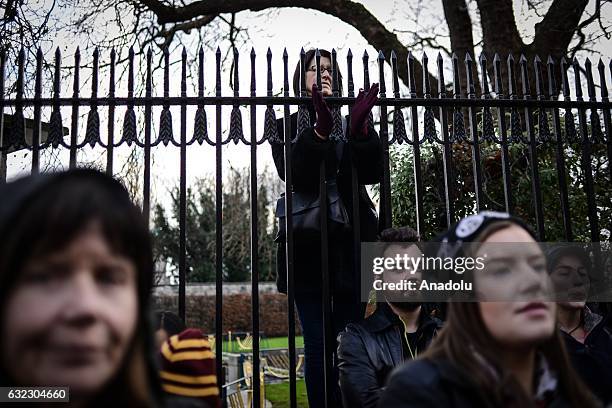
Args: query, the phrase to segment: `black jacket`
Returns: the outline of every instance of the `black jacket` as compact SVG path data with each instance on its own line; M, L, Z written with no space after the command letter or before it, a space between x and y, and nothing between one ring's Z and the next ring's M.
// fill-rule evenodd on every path
M376 311L370 316L361 322L348 324L346 328L339 336L338 359L339 379L344 407L375 407L384 388L389 375L393 369L411 357L408 351L403 333L404 327L397 315L391 310L387 303L378 303ZM417 347L418 354L427 348L442 325L441 321L428 315L426 308L422 307L417 333Z
M587 333L584 343L581 343L568 334L562 331L562 336L565 341L566 347L574 368L584 382L591 391L597 397L606 405L612 402L612 334L606 326L605 320L600 316L585 309L585 313L584 320Z
M336 179L340 197L348 213L351 225L354 225L352 210L352 179L351 156L354 161L358 179L358 186L361 242L374 241L378 232L377 213L364 185L379 183L382 177L382 156L380 139L375 131L371 130L364 140L352 140L348 130L346 136L349 142L344 144L340 162L336 150L336 143L329 140L323 141L315 135L313 127L308 127L296 137L297 121L297 112L290 116L292 134L291 159L293 191L319 192L319 170L322 159L326 162L326 179ZM331 281L334 286L333 293L343 293L352 294L359 283L359 271L354 271L352 251L352 234L346 236L329 238L329 270L332 275ZM317 293L321 291L321 272L320 241L312 242L300 242L295 240L294 253L295 292ZM282 240L277 247L277 282L278 290L283 293L287 292L285 265L285 246ZM273 158L279 177L284 181L284 144L272 141L271 145ZM284 120L278 119L277 126L280 141L284 141ZM310 116L312 126L315 119L315 113L311 109Z
M470 378L470 374L449 362L441 360L417 359L396 369L390 377L387 387L380 399L378 407L383 408L436 408L440 407L451 408L499 408L499 406L491 403ZM557 392L545 406L549 408L570 408L569 402Z

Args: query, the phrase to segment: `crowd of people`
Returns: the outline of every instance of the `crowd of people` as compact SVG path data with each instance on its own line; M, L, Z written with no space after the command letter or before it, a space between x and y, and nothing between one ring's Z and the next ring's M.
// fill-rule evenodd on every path
M333 376L334 389L328 405L339 407L593 407L612 404L612 336L606 307L588 302L594 258L581 246L563 245L544 251L537 243L531 228L519 219L504 213L483 212L461 219L434 240L444 245L445 258L478 257L488 252L483 270L468 270L464 276L476 285L477 301L428 302L409 292L393 298L377 291L375 311L365 318L365 304L358 299L359 272L354 262L351 230L341 230L330 241L330 259L333 335L337 337ZM170 312L151 312L153 258L149 231L140 211L119 181L94 170L80 169L65 172L25 177L0 186L0 387L68 386L72 406L187 407L217 407L221 405L213 355L208 338ZM296 67L296 94L301 73L313 102L310 125L296 132L297 117L293 118L292 168L295 192L319 189L319 164L326 160L327 176L336 185L339 199L347 205L348 225L352 224L353 171L357 171L361 240L382 242L385 256L400 254L415 258L430 254L415 230L406 227L378 230L377 214L364 186L381 181L380 140L367 119L376 99L377 87L361 92L344 124L343 138L331 139L333 116L322 95L331 95L333 70L329 53L323 52L318 73L313 51L308 53L303 73ZM304 337L305 375L309 405L317 408L325 405L324 344L320 242L302 241L295 236L295 300ZM382 275L385 282L422 281L425 271L387 271ZM278 237L278 291L285 292L285 237ZM273 155L280 175L284 176L284 156L280 145L273 146ZM552 289L566 294L556 301L548 296ZM321 92L316 85L316 77L323 78Z

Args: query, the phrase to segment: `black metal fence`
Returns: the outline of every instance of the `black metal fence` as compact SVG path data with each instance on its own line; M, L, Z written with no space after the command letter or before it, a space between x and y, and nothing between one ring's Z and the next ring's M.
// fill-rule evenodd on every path
M378 132L381 138L384 169L380 192L380 211L383 226L391 226L392 217L389 145L405 144L411 149L414 166L414 200L416 208L416 228L422 235L425 231L423 170L421 166L421 150L427 146L440 146L443 154L444 196L443 204L447 223L455 221L452 145L463 144L471 149L474 209L485 209L480 149L483 143L496 144L501 154L505 211L516 211L509 162L509 147L518 143L528 148L536 231L542 241L546 239L539 172L538 145L547 144L555 147L556 175L565 240L573 239L567 180L576 176L567 173L565 143L580 145L580 163L587 209L587 221L592 242L599 242L601 229L610 229L610 225L601 225L591 164L593 146L606 147L608 177L606 189L612 184L612 127L606 75L612 80L612 62L608 68L600 59L598 66L599 84L594 82L591 62L542 60L529 61L522 55L517 63L511 54L504 61L496 54L491 62L482 55L476 64L468 54L462 63L455 55L451 60L453 76L451 93L445 86L443 58L438 54L437 63L438 90L431 90L427 56L423 54L421 78L416 78L414 56L408 56L409 97L401 97L396 53L386 57L381 51L377 58L380 88ZM187 55L183 50L180 97L170 97L169 54L165 51L163 96L153 96L152 51L146 54L145 96L134 96L134 53L131 49L128 57L127 96L115 95L116 53L110 53L108 96L99 96L99 55L97 49L94 53L91 97L80 96L80 53L74 54L73 97L60 97L61 55L56 51L54 66L55 72L51 98L43 97L43 53L37 53L34 98L24 97L24 76L25 54L22 50L16 63L17 72L15 97L10 99L5 96L6 53L0 54L0 152L5 166L8 153L20 149L31 150L31 172L39 172L41 150L46 149L69 149L69 167L77 167L77 152L86 146L100 146L107 150L106 172L113 174L114 148L123 145L135 145L144 150L143 213L150 218L151 148L162 144L180 148L180 211L178 313L185 317L186 235L187 146L208 144L216 151L216 337L217 373L222 387L222 300L223 293L222 146L232 142L250 146L251 191L257 191L257 149L267 141L285 144L285 157L288 307L291 407L296 406L293 240L291 215L292 191L290 139L278 139L274 106L283 106L284 134L291 134L290 107L297 105L303 114L309 99L305 97L303 77L301 83L302 97L291 97L287 50L283 54L283 96L273 96L272 53L267 51L267 80L265 96L256 94L255 65L256 55L253 49L250 54L251 81L248 96L241 96L239 90L238 52L234 51L233 96L222 96L221 51L217 49L215 60L214 96L205 96L204 53L201 49L198 56L198 94L187 95ZM341 95L336 68L332 84L333 95L326 100L333 108L336 123L333 132L341 131L340 107L354 104L353 55L349 49L346 59L347 96ZM257 194L251 194L250 218L251 228L252 311L259 310L258 283L258 226ZM331 334L329 278L327 263L327 224L324 210L321 229L324 323L326 333ZM354 253L357 266L360 259L360 236L357 179L353 171ZM335 339L325 336L325 373L328 396L331 389L332 352L335 347ZM65 132L60 107L71 107L69 142L64 139ZM205 107L214 107L216 122L213 138L208 132ZM221 117L224 104L232 107L228 133L224 138ZM180 107L180 133L177 139L173 133L171 107ZM253 372L258 373L260 368L258 335L253 337ZM31 142L27 142L24 109L33 109ZM258 105L266 106L263 135L257 133L257 110ZM135 110L138 105L144 108L144 134L139 136ZM79 136L79 111L84 107L88 110L85 135ZM157 135L152 132L153 106L162 106ZM247 139L242 125L241 106L249 107L250 117ZM368 54L363 54L364 89L370 88ZM187 106L197 106L193 129L187 127ZM392 91L388 93L384 68L390 56ZM102 138L100 109L106 109L106 139ZM259 333L259 314L252 313L253 333ZM253 401L260 401L260 384L254 380ZM42 125L42 109L51 110L49 124ZM411 128L408 132L402 108L408 108ZM571 95L568 72L573 71L575 95ZM5 126L5 108L13 110L9 126ZM466 78L459 78L459 63L465 64ZM325 187L325 171L322 167L319 186ZM332 67L338 67L337 53L332 51ZM480 67L480 84L473 80ZM40 140L43 127L48 134L45 140ZM322 198L325 203L326 188L320 188ZM587 85L587 97L583 97L583 82ZM419 128L421 113L424 127ZM300 63L305 65L303 50ZM481 89L481 95L476 95L475 88ZM118 108L123 117L117 118Z

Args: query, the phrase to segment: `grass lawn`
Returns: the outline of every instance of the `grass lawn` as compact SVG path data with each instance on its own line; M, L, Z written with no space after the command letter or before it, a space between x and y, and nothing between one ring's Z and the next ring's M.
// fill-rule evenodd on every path
M262 350L276 348L288 348L288 337L273 337L271 338L264 338L260 339L260 349ZM227 341L223 342L223 351L235 352L246 351L244 350L240 350L238 343L234 340L232 340L231 344ZM297 348L303 347L303 336L296 336L295 340L295 344Z
M287 408L290 406L289 397L289 382L281 382L283 383L270 384L265 386L265 398L272 403L273 408ZM297 379L296 386L297 408L307 408L308 406L306 390L304 379Z

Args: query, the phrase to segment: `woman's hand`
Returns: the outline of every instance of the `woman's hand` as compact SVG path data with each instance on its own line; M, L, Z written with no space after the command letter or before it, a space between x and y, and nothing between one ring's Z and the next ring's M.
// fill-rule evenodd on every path
M350 128L350 133L353 138L366 138L368 131L367 126L368 120L368 116L372 108L378 99L379 85L375 82L367 93L362 90L361 89L358 95L351 111Z
M318 89L317 85L313 83L312 90L312 100L316 114L316 121L314 127L315 132L320 139L327 140L332 130L333 122L332 114L330 109L324 100L321 93Z

